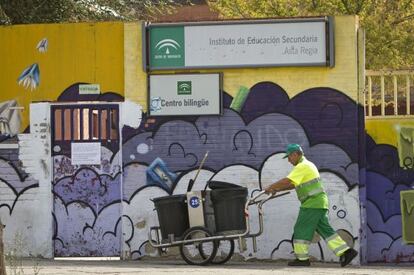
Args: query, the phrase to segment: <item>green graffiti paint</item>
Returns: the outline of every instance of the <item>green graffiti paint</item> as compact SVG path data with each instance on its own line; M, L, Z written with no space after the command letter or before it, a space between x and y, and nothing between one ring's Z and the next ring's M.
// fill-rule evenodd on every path
M238 93L236 95L233 99L231 103L230 108L238 112L240 112L247 98L248 94L250 90L247 87L241 86L239 89Z
M401 128L398 135L398 149L400 165L402 168L409 169L414 169L414 148L413 144L414 140L414 128L408 127L401 127Z
M403 238L404 242L410 244L414 244L414 190L410 190L406 191L401 191L400 193L401 205L402 227Z

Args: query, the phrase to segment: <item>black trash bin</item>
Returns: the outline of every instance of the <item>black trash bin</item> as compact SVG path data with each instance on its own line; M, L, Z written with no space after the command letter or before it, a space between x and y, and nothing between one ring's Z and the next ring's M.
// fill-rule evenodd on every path
M159 197L154 199L153 200L158 216L159 223L161 231L162 239L165 240L169 239L169 235L173 234L175 239L181 239L183 234L189 227L188 211L186 203L186 195L174 195L170 196Z
M237 188L216 189L211 191L211 199L213 203L216 228L216 232L221 233L234 233L246 230L246 223L245 219L244 210L245 204L247 200L248 191L247 188L239 187Z

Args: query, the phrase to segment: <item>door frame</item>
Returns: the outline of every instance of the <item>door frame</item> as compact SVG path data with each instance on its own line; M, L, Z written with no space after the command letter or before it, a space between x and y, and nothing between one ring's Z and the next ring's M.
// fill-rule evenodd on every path
M123 177L122 154L122 125L123 127L121 112L122 114L122 102L111 102L89 101L83 101L81 102L57 102L49 103L50 127L50 141L51 170L52 208L51 208L53 212L52 219L56 220L54 213L55 207L53 190L55 181L54 176L54 167L53 158L55 154L54 150L55 138L55 130L54 132L55 123L54 110L67 106L73 109L92 106L98 106L102 107L107 106L116 106L117 112L117 133L118 141L117 150L111 150L113 154L111 160L115 154L118 154L119 169L119 192L120 196L119 209L119 217L116 218L121 220L123 211ZM119 222L120 230L121 234L118 238L119 242L119 252L116 256L122 257L122 252L124 239L123 232L122 222ZM53 229L54 234L52 236L52 253L55 258L55 239L57 232ZM71 140L64 140L64 132L62 132L62 141L70 143L73 142L73 126L71 132ZM91 140L91 142L101 142L101 139L97 140ZM82 142L89 142L81 139L75 141ZM62 115L62 124L63 126L64 115ZM101 134L101 130L99 126L99 135ZM54 221L52 221L52 225L54 225ZM91 120L89 117L89 124ZM87 125L91 128L90 124ZM73 120L73 115L71 120Z

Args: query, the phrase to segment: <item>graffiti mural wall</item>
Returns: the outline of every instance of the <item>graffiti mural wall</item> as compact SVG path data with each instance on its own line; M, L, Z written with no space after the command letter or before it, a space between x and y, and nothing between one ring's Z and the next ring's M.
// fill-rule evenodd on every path
M120 148L119 131L119 105L106 102L123 101L122 97L113 93L103 93L93 99L94 104L79 104L51 105L51 113L53 117L51 124L55 126L52 135L53 190L54 200L53 217L54 232L53 236L55 257L64 256L120 256L121 227L117 226L121 215L120 203L121 199L121 165L119 159L115 157ZM92 146L96 148L91 154L95 153L96 157L95 164L78 163L76 153L75 143L81 144L81 149L86 150ZM60 99L74 99L79 102L85 102L84 96L77 94L77 85L74 85L61 94ZM71 112L76 120L65 119L64 113ZM83 113L83 121L79 121L75 114ZM95 130L97 124L102 126L99 131ZM82 129L82 143L79 143L81 138L80 129ZM97 121L99 116L102 121ZM110 120L111 126L107 127ZM65 130L63 135L61 129Z
M414 247L405 243L402 237L402 217L400 191L412 190L414 186L414 172L412 163L413 149L413 141L410 129L414 128L414 123L409 119L382 119L374 118L366 121L367 137L367 155L366 188L367 198L366 202L367 210L367 227L369 248L368 251L368 260L371 262L412 262L414 258ZM407 218L412 219L412 212L408 210ZM412 206L413 201L405 201L405 203ZM407 228L408 232L414 230L414 228ZM407 142L411 144L411 147L407 146Z
M36 221L32 219L32 209L37 209L38 202L33 199L38 195L38 182L31 176L30 176L21 169L18 159L18 154L19 150L17 149L0 149L0 168L1 172L0 183L0 218L2 223L6 225L4 232L4 236L6 247L13 246L21 249L18 252L27 256L31 255L30 246L37 246L37 241L29 236L36 235Z
M124 24L120 22L109 22L107 23L53 24L0 26L0 59L3 65L0 69L0 101L7 104L0 105L0 148L8 148L10 142L14 149L0 149L2 164L0 168L1 180L0 203L0 219L5 225L5 238L6 250L9 251L18 244L24 244L17 253L36 256L53 257L53 240L57 240L60 236L55 226L58 221L68 220L64 203L70 205L70 198L63 198L62 207L62 217L52 216L53 204L52 188L51 184L53 169L47 165L51 162L50 124L48 112L31 113L29 105L33 102L50 101L69 102L98 100L105 101L122 101L124 89L124 41ZM109 91L105 94L79 96L78 83L99 83L101 91ZM69 172L66 159L56 158L60 162L63 174L67 176ZM119 183L120 168L118 164L118 172L109 174ZM87 223L92 226L94 222L88 219ZM118 201L120 196L120 190L118 190ZM86 235L91 232L85 229ZM62 224L60 230L66 227ZM16 134L20 134L19 141ZM7 131L13 134L6 135ZM62 181L58 186L64 185ZM106 182L106 178L101 181Z
M361 226L359 192L365 159L363 155L364 141L364 122L362 109L358 103L358 84L357 27L356 17L335 17L335 49L336 63L334 68L281 68L223 69L223 92L224 112L222 116L149 117L144 113L142 123L138 129L124 127L122 152L123 170L123 229L124 235L123 252L135 258L154 252L147 245L149 227L158 223L151 198L175 194L185 194L190 179L194 177L204 155L209 150L209 155L192 190L204 190L209 180L223 181L247 187L250 195L287 175L291 167L282 157L287 144L294 142L302 144L306 154L319 168L331 201L329 214L332 224L349 243L359 249L365 229ZM300 205L293 193L278 200L271 201L266 205L265 232L258 240L258 252L254 254L251 244L242 256L246 258L254 257L264 259L293 258L291 241L293 225ZM168 169L165 173L167 184L159 184L147 179L146 170L158 158L162 159ZM313 257L330 261L338 259L316 237L311 253Z
M45 149L41 159L31 156L35 161L23 161L38 167L50 161L50 173L34 179L14 176L20 180L13 184L4 182L0 206L1 220L18 210L19 202L27 208L35 209L30 200L19 200L39 188L43 197L35 197L37 205L42 200L51 217L41 214L50 222L50 236L45 237L55 244L39 251L35 244L33 254L51 257L58 255L73 255L102 256L118 254L122 256L135 258L156 254L148 246L148 228L158 223L152 198L173 194L184 194L206 151L210 153L192 190L204 190L209 180L225 181L247 187L250 195L285 176L292 167L282 157L287 143L301 143L306 156L318 166L330 200L329 214L332 225L356 249L362 250L365 227L361 224L360 195L365 167L364 121L358 99L357 21L355 17L335 17L336 67L223 69L223 115L151 118L146 115L146 73L138 70L142 64L139 24L130 24L126 33L122 23L36 26L20 26L1 29L8 37L17 36L19 32L28 32L25 43L22 56L0 81L8 85L1 88L14 93L6 97L15 97L24 107L22 128L29 126L28 103L39 100L50 100L65 104L69 101L97 100L105 101L129 99L144 107L142 115L120 110L121 150L102 149L102 163L97 167L88 168L72 165L68 154L52 154L51 141L42 131L49 131L56 126L50 123L50 112L42 114L45 120L36 120L37 128L31 129L42 141ZM293 258L292 247L292 231L299 205L294 193L266 204L265 231L258 241L258 252L254 253L251 243L241 257L265 259ZM165 186L147 180L146 169L158 158L164 162L168 171L169 182ZM77 83L100 83L102 91L114 92L86 98L79 97ZM330 261L338 260L327 248L323 241L316 238L310 254L316 259ZM6 234L20 229L27 235L31 234L24 226L31 223L15 217L6 221ZM76 47L65 42L76 35ZM83 248L86 244L92 248L85 255ZM34 234L43 234L34 225ZM90 37L95 37L94 44L88 43ZM25 152L19 152L20 160ZM35 224L32 211L31 222ZM127 120L132 122L123 126ZM108 37L109 32L115 35Z
M251 88L239 112L230 107L234 99L226 93L224 99L224 112L222 116L158 119L154 118L144 119L140 128L134 131L124 128L123 160L124 170L124 228L131 228L124 233L127 240L124 249L129 250L132 255L138 256L144 254L149 227L157 222L150 198L172 194L181 194L186 192L189 183L206 151L210 152L203 169L192 190L205 190L208 179L232 183L247 187L250 193L259 190L287 175L291 168L287 161L282 158L287 143L299 143L303 145L305 155L319 167L321 175L330 198L330 218L334 227L353 245L358 249L360 225L358 184L359 180L358 153L360 146L358 138L361 134L358 128L360 118L358 105L351 99L339 91L328 88L315 88L306 90L291 99L283 88L272 82L259 82ZM266 205L265 226L264 235L258 239L258 252L254 257L265 259L292 258L292 230L298 210L299 204L293 193L282 199L273 201ZM170 186L147 184L145 171L155 158L161 158L172 172L178 175L176 181ZM313 247L312 256L318 259L335 260L334 256L321 241ZM249 257L253 255L252 246L243 256ZM138 207L143 211L133 211Z

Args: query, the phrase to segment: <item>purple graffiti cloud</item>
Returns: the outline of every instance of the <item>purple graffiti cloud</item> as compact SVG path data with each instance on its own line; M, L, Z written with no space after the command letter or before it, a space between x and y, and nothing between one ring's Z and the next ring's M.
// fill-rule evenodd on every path
M373 139L367 134L367 151L367 169L378 173L386 176L395 184L400 184L410 186L414 186L414 169L405 169L400 167L398 153L397 148L390 145L382 144L377 145Z
M367 220L367 240L370 247L368 253L368 261L398 262L411 261L414 249L402 243L401 239L402 233L402 225L400 205L400 191L410 189L409 186L394 183L386 177L376 172L368 171L366 177L367 186L366 191L367 200L366 204Z
M121 198L120 191L120 174L118 174L113 178L108 175L100 175L90 168L81 168L71 177L65 177L56 182L53 188L54 194L61 198L66 205L76 201L85 203L93 209L98 214L103 208L115 202L119 202Z
M149 165L155 158L160 157L171 171L178 172L192 169L198 166L206 151L209 151L209 156L203 166L216 171L230 165L241 164L251 166L258 170L269 156L285 150L286 144L294 142L302 144L306 154L323 169L331 171L341 175L350 187L358 182L357 166L353 164L348 154L337 145L327 144L310 145L305 131L299 122L287 115L276 113L265 114L246 124L241 115L230 109L225 109L223 116L211 116L199 117L193 124L187 121L173 120L162 124L156 132L141 133L129 139L123 146L123 164L125 168L132 163L139 163Z
M239 160L243 163L252 163L256 167L263 162L263 156L269 156L271 152L283 151L287 143L296 142L306 145L322 144L324 143L336 145L348 155L354 163L358 161L360 138L363 129L354 126L359 124L359 106L350 98L343 93L329 88L315 88L307 90L291 99L281 87L271 82L261 82L252 86L240 113L225 108L223 116L183 117L161 118L151 119L151 124L145 117L141 128L125 142L124 146L137 146L130 141L143 133L152 133L151 138L145 142L153 143L153 153L161 151L160 157L170 165L174 165L173 170L187 169L190 164L191 153L197 157L199 165L200 159L206 150L224 152L226 157L221 156L214 159L212 168L221 167ZM171 121L175 122L174 126L180 128L174 133L181 137L183 131L188 131L187 139L195 142L190 142L192 148L197 147L203 152L188 152L188 142L178 142L184 149L179 153L186 157L190 156L185 165L182 159L176 164L164 158L170 148L165 148L165 142L159 142L157 137L165 137L171 146L171 140L173 131L162 131ZM272 141L272 134L283 135L283 146L271 146L279 141ZM142 161L149 164L153 158L141 155L134 161ZM270 121L270 114L286 115L279 121ZM196 125L196 131L182 127L185 122ZM131 161L124 155L124 165Z
M120 251L120 246L119 237L122 233L121 232L120 220L119 216L120 210L120 203L112 204L103 210L97 217L94 209L78 202L74 202L67 205L62 202L59 198L55 198L54 209L54 217L56 218L54 239L55 243L55 256L98 256L119 255Z
M386 234L392 238L392 239L396 239L401 237L402 233L401 228L401 215L396 214L392 216L387 219L383 219L383 214L379 211L381 211L376 204L371 201L367 201L366 208L367 206L367 212L371 214L367 216L368 226L372 232L381 232ZM384 243L384 247L388 247L388 243Z
M125 167L124 166L123 179L123 200L125 201L129 201L134 194L139 190L143 189L146 185L146 181L143 179L146 179L146 170L148 166L137 163L131 163L131 164Z
M242 114L246 121L248 122L264 114L269 113L283 113L288 105L290 100L285 90L278 85L272 82L260 82L251 87L250 91L242 108Z
M369 200L377 206L384 220L386 220L392 216L401 214L400 203L400 191L412 189L408 186L402 185L397 185L390 180L386 177L380 174L373 172L366 172L366 179L369 184L366 192L367 196L367 200Z
M328 88L316 88L307 90L291 99L281 87L271 82L260 82L251 87L240 113L226 107L222 116L203 116L156 118L144 118L141 126L134 136L132 133L123 145L123 162L124 168L131 163L140 163L148 165L156 158L160 157L171 171L178 172L198 167L206 151L210 152L204 167L217 171L227 166L237 164L247 165L259 169L266 159L274 153L283 152L288 143L300 143L304 148L307 155L322 169L333 172L341 176L350 188L359 182L358 149L362 142L359 138L362 128L356 127L359 123L359 107L354 101L341 92Z
M213 116L199 117L194 124L186 121L173 120L164 124L154 133L142 133L128 140L123 146L123 152L135 152L133 157L129 154L123 154L123 162L124 166L132 162L151 163L156 157L160 157L172 171L184 171L199 165L206 151L210 152L204 166L216 170L235 163L250 165L258 169L269 155L284 151L286 144L290 142L301 142L307 146L306 136L300 124L290 117L280 114L268 114L261 117L247 125L238 113L230 109L225 109L222 117ZM137 153L139 147L144 145L150 149L144 153Z
M346 152L354 162L358 160L358 146L363 138L363 128L354 127L363 121L363 110L355 101L339 91L329 88L313 88L302 92L289 100L287 93L277 84L270 82L261 82L251 87L249 94L244 104L241 114L245 121L249 122L267 113L283 113L288 115L299 121L308 135L310 144L327 143L336 144Z
M368 227L368 242L370 245L368 256L368 262L383 262L387 263L413 262L414 258L414 247L410 245L405 245L400 237L394 239L386 233L379 231L373 231Z

